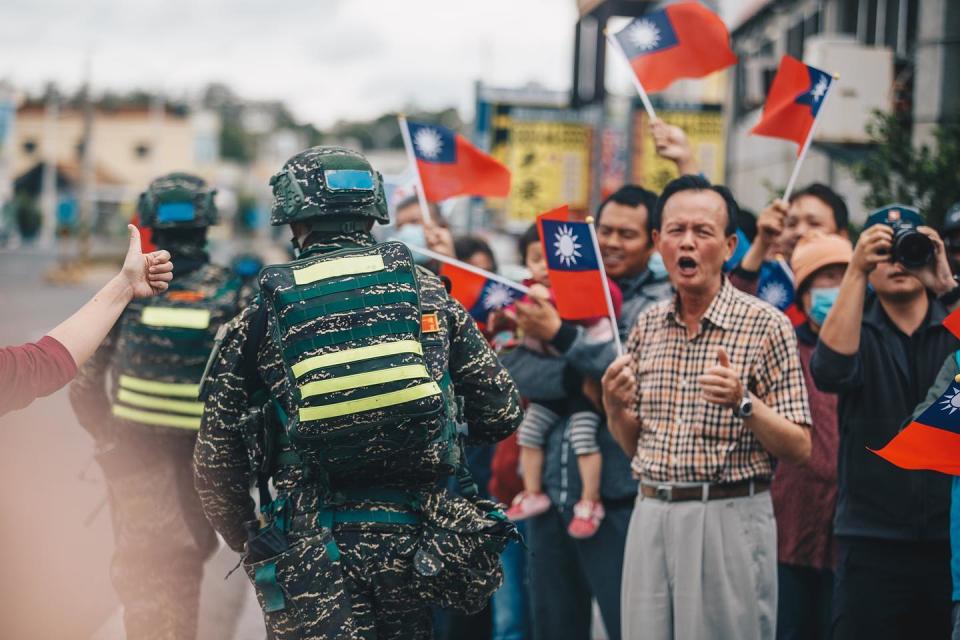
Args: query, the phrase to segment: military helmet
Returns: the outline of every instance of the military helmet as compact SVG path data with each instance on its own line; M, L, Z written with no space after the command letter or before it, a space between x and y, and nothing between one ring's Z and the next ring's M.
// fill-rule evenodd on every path
M302 151L288 160L280 171L270 178L274 196L270 224L276 226L319 218L371 218L383 224L390 223L381 174L373 169L369 162L362 154L341 147L319 146Z
M218 213L214 203L215 189L210 189L202 178L191 174L175 172L160 177L152 181L145 192L139 196L138 211L142 226L155 229L186 229L206 227L218 223Z

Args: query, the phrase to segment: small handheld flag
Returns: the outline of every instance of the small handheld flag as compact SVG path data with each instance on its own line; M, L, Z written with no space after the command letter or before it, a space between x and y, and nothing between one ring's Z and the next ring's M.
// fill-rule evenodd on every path
M416 167L423 192L427 200L435 202L459 195L506 197L510 190L510 172L504 165L472 145L462 136L442 126L408 121L401 117L400 124L408 154Z
M952 475L960 475L960 383L953 382L940 397L885 446L873 452L900 468L918 470L922 469L937 471Z
M757 290L757 297L769 303L781 311L785 311L793 303L795 294L795 285L793 273L783 256L777 256L776 260L764 262L760 271Z
M579 320L608 316L611 322L618 353L622 353L617 326L617 320L595 234L591 222L569 221L569 209L565 205L536 217L552 290L556 300L557 309L562 319Z
M441 263L441 275L447 277L451 283L450 295L463 305L481 328L485 325L490 313L512 304L529 292L528 287L511 281L496 274L441 254L419 247L411 247L412 250L425 255Z
M833 81L831 74L806 64L788 55L784 55L770 89L760 122L750 130L752 134L795 141L798 146L798 156L810 134Z
M662 91L677 79L702 77L736 63L737 58L730 47L729 33L721 18L697 2L684 2L671 5L661 10L649 12L636 18L620 31L608 38L612 46L622 54L634 71L637 89L651 118L655 117L645 93Z
M817 121L836 76L806 64L788 55L784 55L770 89L760 122L751 129L751 134L791 140L798 144L798 157L782 199L789 201L802 163L809 148Z

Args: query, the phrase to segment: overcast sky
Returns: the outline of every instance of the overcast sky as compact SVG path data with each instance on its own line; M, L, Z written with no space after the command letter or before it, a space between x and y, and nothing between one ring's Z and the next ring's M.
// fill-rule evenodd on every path
M273 0L5 0L0 3L0 75L25 90L36 91L51 79L70 91L80 85L89 51L94 91L141 88L179 95L214 81L225 82L244 98L284 100L298 117L324 127L340 119L363 119L412 104L429 108L456 105L465 116L473 113L473 83L477 79L498 86L516 86L535 81L551 89L568 89L571 83L573 38L577 12L574 0Z

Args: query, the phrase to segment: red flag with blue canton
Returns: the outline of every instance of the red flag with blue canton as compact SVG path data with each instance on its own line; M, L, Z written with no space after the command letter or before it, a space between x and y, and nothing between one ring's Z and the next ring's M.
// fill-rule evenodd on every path
M481 328L485 325L490 313L514 303L524 296L524 292L505 283L490 278L450 263L442 263L440 273L451 281L450 295L463 305Z
M817 115L833 79L831 75L819 69L810 66L788 55L784 55L770 89L760 122L751 130L751 134L791 140L799 144L799 154L812 128Z
M600 271L599 258L595 250L588 223L570 221L567 205L538 216L537 222L551 286L559 315L564 319L577 320L606 317L608 313L603 276Z
M730 47L730 38L726 26L718 16L697 2L686 2L671 5L661 10L647 13L635 19L615 35L639 80L648 94L665 89L677 79L702 77L736 63L737 58Z
M960 475L960 383L954 382L939 398L887 444L875 453L897 466L905 469L932 470L952 475Z
M473 146L462 136L444 127L407 121L411 140L422 185L427 199L434 202L461 195L505 197L509 194L511 177L508 169L492 157Z

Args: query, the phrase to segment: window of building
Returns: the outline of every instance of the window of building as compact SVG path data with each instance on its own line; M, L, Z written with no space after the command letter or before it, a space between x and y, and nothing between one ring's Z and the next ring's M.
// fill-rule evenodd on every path
M22 143L22 147L24 154L31 155L36 152L37 148L37 144L35 140L31 139L27 139Z
M803 55L804 31L804 25L801 20L787 30L787 34L786 53L791 56L798 59L802 59Z
M151 150L150 146L145 143L141 143L136 145L134 149L135 156L139 159L144 159L149 157Z
M857 33L860 0L840 0L839 5L839 32L845 34L856 35Z

